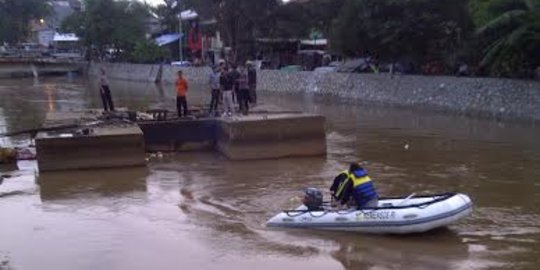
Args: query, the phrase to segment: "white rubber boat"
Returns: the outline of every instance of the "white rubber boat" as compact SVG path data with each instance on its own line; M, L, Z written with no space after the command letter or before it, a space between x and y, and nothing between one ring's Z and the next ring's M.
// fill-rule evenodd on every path
M456 222L470 214L472 210L472 201L467 195L458 193L447 193L443 194L416 196L412 195L401 198L383 198L379 199L378 207L372 208L344 210L337 211L332 209L328 204L323 204L320 210L310 211L303 205L294 210L283 211L270 219L267 223L267 227L294 228L303 228L344 231L353 231L367 233L390 234L398 234L419 233L446 226Z

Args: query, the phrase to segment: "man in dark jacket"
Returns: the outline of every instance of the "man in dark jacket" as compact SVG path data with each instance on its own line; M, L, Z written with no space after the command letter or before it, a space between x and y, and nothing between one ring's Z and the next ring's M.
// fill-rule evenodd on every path
M232 92L233 94L234 79L233 81L232 76L227 67L225 67L221 73L220 80L220 84L222 88L223 99L224 107L224 116L231 116L234 112L233 97Z
M238 71L238 67L235 65L234 64L229 72L231 78L233 82L233 99L237 102L235 103L239 104L239 87L238 80L240 76L240 72Z
M257 84L257 73L255 68L252 62L248 60L247 64L248 70L248 75L249 95L249 100L251 104L256 104L257 102L256 88Z

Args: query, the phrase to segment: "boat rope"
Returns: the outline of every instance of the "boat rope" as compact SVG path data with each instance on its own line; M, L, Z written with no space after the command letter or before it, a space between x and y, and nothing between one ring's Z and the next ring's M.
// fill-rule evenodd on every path
M371 213L375 211L382 210L396 209L413 208L424 209L433 204L447 199L451 197L456 195L456 193L443 193L445 194L435 195L436 199L422 203L413 205L401 206L395 207L397 206L385 207L370 208L358 209L352 208L344 210L335 209L313 210L315 211L305 210L284 210L282 211L290 217L296 217L308 213L312 217L321 217L329 213L335 213L339 215L346 215L352 212L359 212L363 214L367 213ZM322 214L314 214L322 211Z

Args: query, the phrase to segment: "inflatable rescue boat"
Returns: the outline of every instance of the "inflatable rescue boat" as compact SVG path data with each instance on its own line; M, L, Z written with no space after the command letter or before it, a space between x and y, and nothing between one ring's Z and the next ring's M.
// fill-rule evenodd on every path
M377 207L360 209L338 210L333 209L329 203L321 203L318 209L310 209L304 204L294 210L285 210L268 220L267 227L292 228L302 228L343 231L351 231L367 233L390 234L398 234L419 233L450 225L462 219L471 213L473 204L471 200L467 195L459 193L446 193L442 194L417 196L413 194L407 197L387 198L380 198Z

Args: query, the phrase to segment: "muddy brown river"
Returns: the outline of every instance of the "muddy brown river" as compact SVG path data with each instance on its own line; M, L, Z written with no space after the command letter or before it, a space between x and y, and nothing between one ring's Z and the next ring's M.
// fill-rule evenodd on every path
M286 108L318 113L327 117L327 135L328 153L325 157L233 162L213 152L198 152L152 157L145 168L38 173L34 161L19 162L17 167L0 167L2 175L10 175L0 185L0 269L28 270L161 269L523 269L539 269L540 262L540 127L440 114L420 110L400 109L368 104L349 104L341 100L307 95L262 94L259 100ZM467 193L474 200L475 208L470 217L446 229L412 236L383 236L302 230L268 230L263 223L281 209L296 207L303 188L309 186L327 189L336 173L345 168L350 161L363 161L375 181L380 194L388 196L451 191ZM100 107L96 85L84 79L55 78L0 80L0 133L39 126L48 111ZM159 87L149 84L113 81L111 86L117 106L143 110L155 106L174 107L174 91L171 86ZM209 89L194 84L188 97L190 103L200 103L208 99ZM28 137L0 138L0 145L23 146L30 143Z

